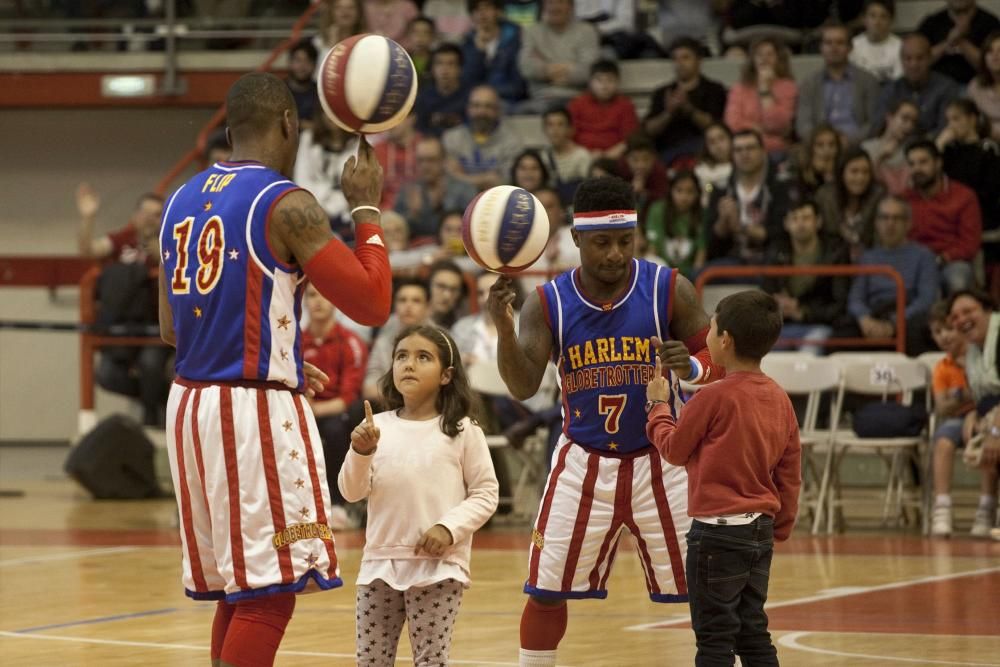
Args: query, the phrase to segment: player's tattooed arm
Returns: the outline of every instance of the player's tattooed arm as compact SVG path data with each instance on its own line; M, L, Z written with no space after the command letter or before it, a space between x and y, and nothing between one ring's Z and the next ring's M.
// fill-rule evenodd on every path
M551 333L544 319L540 300L537 292L532 292L525 300L519 319L519 331L515 334L513 324L498 325L498 364L501 375L511 394L519 400L526 400L536 393L542 381L552 350L553 343Z
M710 319L705 312L692 283L685 277L678 275L675 282L673 294L674 303L670 326L672 339L683 341L697 334L710 326Z
M280 260L302 266L333 237L328 216L311 193L301 190L290 193L281 199L272 213L270 229L270 242L273 250Z

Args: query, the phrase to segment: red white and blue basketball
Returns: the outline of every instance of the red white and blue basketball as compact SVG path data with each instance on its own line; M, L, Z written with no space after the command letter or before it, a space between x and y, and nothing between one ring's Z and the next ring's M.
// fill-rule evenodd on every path
M549 222L546 211L537 198L525 189L509 185L501 185L482 192L473 199L466 209L463 218L463 240L467 253L478 264L486 270L507 274L512 274L527 269L541 256L549 237Z
M401 122L410 112L417 94L417 74L411 59L403 47L391 39L379 35L361 34L341 41L329 51L320 64L317 77L318 96L325 112L339 127L351 132L376 133L388 130Z

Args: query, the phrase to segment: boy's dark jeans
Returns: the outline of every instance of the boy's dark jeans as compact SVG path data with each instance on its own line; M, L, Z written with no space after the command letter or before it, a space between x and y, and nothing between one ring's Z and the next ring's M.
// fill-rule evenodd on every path
M773 517L762 515L750 524L737 526L709 524L694 520L687 536L686 570L693 629L696 635L697 649L695 664L699 667L732 666L738 653L744 667L758 667L764 665L778 665L776 652L767 629L768 620L764 610L773 550Z

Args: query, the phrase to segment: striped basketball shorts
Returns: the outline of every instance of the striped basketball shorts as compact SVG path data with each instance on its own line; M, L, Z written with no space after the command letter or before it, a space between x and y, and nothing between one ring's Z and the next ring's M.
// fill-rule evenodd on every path
M302 395L286 390L189 382L178 378L171 387L167 408L167 437L169 458L180 517L183 564L182 579L187 595L195 599L224 599L229 603L274 593L325 590L342 586L333 537L328 522L330 501L321 442L312 412Z
M525 593L541 597L561 599L602 598L607 596L606 585L623 531L627 529L635 538L650 598L656 602L682 602L688 600L684 568L686 549L685 535L691 524L687 513L687 475L685 469L668 464L653 447L626 454L599 454L570 442L563 435L553 455L553 463L532 535L529 560L529 576L524 588Z

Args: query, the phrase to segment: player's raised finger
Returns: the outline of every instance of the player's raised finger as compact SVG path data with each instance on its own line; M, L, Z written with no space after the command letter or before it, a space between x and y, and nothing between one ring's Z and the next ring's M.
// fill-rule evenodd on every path
M374 427L373 414L371 405L369 401L365 399L364 404L365 414L365 418L366 422L369 426Z
M655 367L654 378L658 378L663 376L663 369L662 362L658 354L655 358Z

